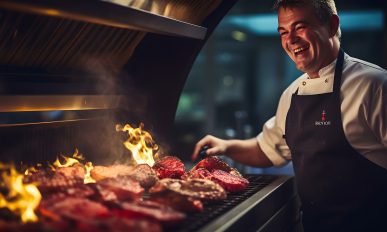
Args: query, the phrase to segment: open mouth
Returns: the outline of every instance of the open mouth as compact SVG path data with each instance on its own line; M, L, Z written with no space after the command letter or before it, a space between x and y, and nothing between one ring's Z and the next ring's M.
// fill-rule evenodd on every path
M304 47L299 47L293 50L294 54L295 56L296 54L296 56L300 54L310 48L308 47L310 46L302 46Z

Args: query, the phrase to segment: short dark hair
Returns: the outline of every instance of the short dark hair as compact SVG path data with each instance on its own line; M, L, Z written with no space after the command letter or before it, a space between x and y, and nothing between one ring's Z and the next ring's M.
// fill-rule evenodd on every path
M276 0L273 6L273 10L277 11L281 8L288 8L305 6L309 5L310 6L314 9L314 12L319 19L322 23L326 23L330 21L331 16L335 14L337 15L337 11L334 0ZM340 39L341 35L341 31L339 26L336 36Z

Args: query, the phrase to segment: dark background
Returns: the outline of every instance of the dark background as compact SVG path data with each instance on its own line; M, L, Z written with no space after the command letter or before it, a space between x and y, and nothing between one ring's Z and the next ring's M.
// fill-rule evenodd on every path
M253 1L241 0L232 9L216 29L197 58L185 85L184 90L180 98L175 120L175 128L177 132L178 141L175 147L178 156L188 163L195 143L206 134L211 134L224 138L251 138L260 132L265 121L272 117L275 113L279 98L283 90L295 79L301 74L295 67L293 63L283 50L276 30L277 26L276 15L271 9L273 1ZM387 33L386 4L382 1L357 1L341 0L336 2L338 13L341 18L342 38L342 47L351 56L374 63L387 69ZM274 168L260 169L241 166L226 159L231 164L240 168L245 172L264 173L278 173L293 174L291 164L281 168ZM257 16L261 19L275 20L273 25L260 21L252 26L263 29L260 33L246 27L248 22L243 20L251 16Z

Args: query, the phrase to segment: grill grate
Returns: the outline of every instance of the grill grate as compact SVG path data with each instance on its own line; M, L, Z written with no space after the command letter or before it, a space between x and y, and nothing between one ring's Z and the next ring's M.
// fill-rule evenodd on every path
M229 193L226 199L221 201L213 202L208 202L204 203L204 211L200 213L194 213L187 215L187 219L178 228L174 228L173 231L195 231L199 229L219 216L220 216L241 203L260 190L275 180L279 176L271 175L258 175L248 174L243 176L248 179L250 183L248 187L244 191L235 193Z

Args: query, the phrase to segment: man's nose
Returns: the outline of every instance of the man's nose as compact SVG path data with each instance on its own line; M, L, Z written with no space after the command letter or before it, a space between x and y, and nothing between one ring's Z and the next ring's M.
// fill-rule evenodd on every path
M292 44L298 41L299 38L296 32L297 31L292 30L290 31L289 32L288 37L288 41L291 45Z

